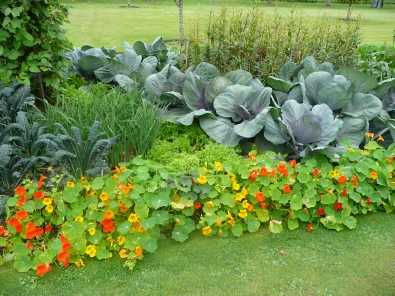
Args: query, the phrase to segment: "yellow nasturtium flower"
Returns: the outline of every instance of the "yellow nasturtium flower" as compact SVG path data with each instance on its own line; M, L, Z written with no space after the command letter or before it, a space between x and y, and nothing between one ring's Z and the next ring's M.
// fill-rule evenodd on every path
M247 211L244 209L242 210L238 213L238 216L242 218L246 218L248 215Z
M85 219L81 216L79 216L75 218L75 221L79 222L83 222L84 220Z
M44 198L42 201L43 204L46 205L51 205L52 203L52 199L50 198Z
M85 177L81 177L81 183L83 184L88 182L87 178Z
M123 245L125 242L126 238L124 236L120 235L117 239L117 241L119 245Z
M207 235L211 233L212 231L211 227L209 226L207 226L203 228L202 231L204 235Z
M126 258L128 255L127 250L123 249L122 248L119 252L120 259L121 258Z
M51 205L47 205L45 208L48 213L52 213L54 209L55 208Z
M249 204L248 200L244 200L242 203L243 208L247 209L248 208L250 204Z
M207 202L207 206L213 208L211 207L215 207L214 203L212 201L208 201L210 202Z
M74 187L75 185L75 183L71 181L70 181L66 183L66 187Z
M203 175L200 175L198 179L197 178L198 183L202 185L206 183L207 181L207 177Z
M223 167L221 163L222 162L214 162L214 167L219 171L223 171Z
M88 230L88 231L90 235L94 235L96 231L96 229L97 228L93 227Z
M128 218L128 221L132 223L133 223L138 221L136 214L131 213Z
M80 260L74 263L77 267L84 267L85 266L83 261L81 258Z
M86 247L86 254L87 254L91 257L95 257L96 255L96 251L97 253L96 247L94 245L90 245Z
M232 186L233 190L237 191L240 190L240 186L237 182L233 182Z

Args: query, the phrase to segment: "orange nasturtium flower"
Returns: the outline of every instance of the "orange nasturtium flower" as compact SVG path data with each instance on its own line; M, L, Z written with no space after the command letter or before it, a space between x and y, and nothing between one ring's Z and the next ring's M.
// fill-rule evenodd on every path
M378 141L384 141L384 138L381 134L378 138Z
M289 163L292 167L295 167L297 163L296 160L290 160Z
M378 176L377 177L377 172L371 172L370 175L371 178L375 180L376 180Z
M287 184L285 185L284 185L283 189L283 193L288 194L291 192L291 189L289 185Z
M373 138L374 137L374 133L366 132L368 133L365 133L366 136L370 138Z
M52 268L49 264L38 264L36 270L36 274L42 277L45 273L53 269Z
M85 177L81 177L81 183L83 184L88 182L87 178Z
M263 202L265 198L263 192L257 192L255 198L255 200L259 202Z
M38 188L41 188L43 184L44 179L46 179L46 177L45 176L41 174L39 180L37 184L38 184Z
M337 179L340 184L345 184L347 181L347 177L343 175Z
M137 257L141 256L143 253L143 251L141 247L140 246L136 246L135 253Z
M104 218L110 219L113 218L114 214L112 210L106 210L104 216Z
M108 196L106 192L102 192L99 197L103 202L108 200Z
M128 254L126 249L121 249L119 252L120 259L121 258L125 258L129 255Z
M19 210L21 211L16 212L16 218L20 221L22 221L28 217L28 212L24 210Z
M212 231L211 227L209 226L207 226L202 229L203 235L207 235L211 233Z
M16 194L21 197L26 193L26 190L24 186L20 186L15 189L15 194Z

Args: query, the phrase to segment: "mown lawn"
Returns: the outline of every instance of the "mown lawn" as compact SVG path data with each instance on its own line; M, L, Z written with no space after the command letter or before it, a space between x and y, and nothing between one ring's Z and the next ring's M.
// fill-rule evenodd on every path
M117 256L107 261L87 260L84 268L70 267L66 269L56 267L42 278L37 277L33 271L26 273L18 273L8 264L0 268L0 295L237 295L395 295L395 223L394 214L371 213L363 216L357 216L358 224L356 229L338 232L329 230L321 226L308 233L304 225L300 228L293 231L286 230L279 234L272 234L264 227L256 233L247 233L238 238L205 237L198 231L194 232L191 238L182 244L170 239L161 240L155 253L145 255L132 272L122 266L124 261Z
M63 4L70 6L70 23L65 26L69 40L77 47L87 44L96 47L116 47L122 50L122 41L127 41L132 44L139 39L150 44L157 36L163 36L164 40L176 40L178 36L178 9L173 0L156 0L152 2L146 2L142 0L132 0L130 4L136 8L126 8L128 0L61 0ZM385 43L392 45L395 26L394 20L395 10L395 5L385 5L383 9L373 9L367 4L353 6L352 18L360 14L363 20L362 27L362 43L381 45ZM289 2L282 2L278 4L279 12L286 13L295 5L301 6L308 15L315 17L323 13L331 14L333 20L346 17L348 5L335 3L330 8L326 8L324 3L309 3L297 4ZM196 20L199 14L202 23L211 10L215 11L221 8L221 0L215 5L212 0L187 0L184 5L185 33L189 32L190 24ZM233 4L245 7L251 7L251 2L246 0L228 2L229 7ZM273 13L274 6L267 6L267 2L263 1L257 4L264 8L267 13Z

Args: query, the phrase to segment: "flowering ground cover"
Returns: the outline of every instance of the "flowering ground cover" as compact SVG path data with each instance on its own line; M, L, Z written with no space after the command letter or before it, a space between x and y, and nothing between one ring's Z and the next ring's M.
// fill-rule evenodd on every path
M280 234L273 234L267 229L261 229L255 233L249 233L237 238L227 238L207 237L198 232L193 233L190 239L182 243L169 239L159 239L157 251L153 254L148 253L132 272L122 266L125 260L115 256L108 260L87 259L84 267L71 266L66 268L54 264L52 271L41 277L36 276L35 272L19 273L9 263L0 267L0 295L96 295L99 289L101 295L170 295L217 295L232 294L255 295L391 295L394 290L393 282L395 263L394 247L395 239L394 233L395 221L392 215L381 213L372 213L368 215L358 216L358 228L351 230L345 230L341 232L330 231L321 226L310 233L301 228L291 231L286 229Z

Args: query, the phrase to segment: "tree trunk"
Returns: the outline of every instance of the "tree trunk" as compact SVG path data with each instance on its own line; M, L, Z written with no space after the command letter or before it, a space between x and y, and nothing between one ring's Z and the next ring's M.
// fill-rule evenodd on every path
M375 8L374 7L375 0L372 0L371 3L371 8Z
M330 0L326 0L326 7L331 7Z
M130 7L130 0L128 0L128 7Z
M348 21L352 18L351 17L352 4L350 1L349 4L348 9L347 16L346 20Z
M271 5L269 6L273 5L272 0L268 0L268 5Z
M178 6L179 12L179 39L181 43L183 39L183 29L184 25L183 18L183 1L185 0L174 0L175 4Z

